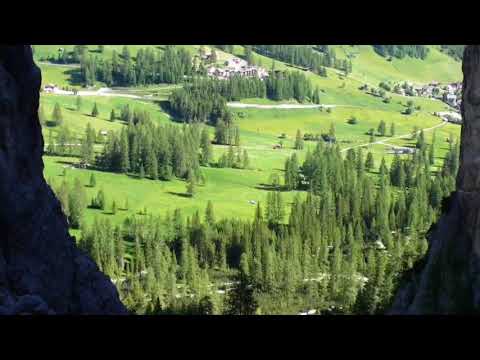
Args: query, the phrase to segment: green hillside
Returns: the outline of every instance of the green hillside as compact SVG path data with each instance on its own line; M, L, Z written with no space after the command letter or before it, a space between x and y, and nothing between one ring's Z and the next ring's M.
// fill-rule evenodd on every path
M227 107L221 96L215 110L223 116L198 127L184 124L185 119L178 116L167 103L172 91L187 93L190 85L182 80L175 83L117 88L110 94L86 92L81 96L41 93L40 102L44 117L42 130L46 149L44 175L56 191L68 216L77 193L86 193L80 224L71 229L77 240L112 279L123 279L130 285L123 287L117 284L124 302L137 313L144 313L154 305L156 313L224 313L230 285L234 284L236 272L248 274L248 281L257 284L255 314L297 314L310 309L326 314L337 306L340 313L378 313L389 300L400 271L410 268L426 251L425 233L438 216L442 198L452 190L455 163L451 158L460 135L461 126L443 122L434 112L452 110L443 101L387 93L387 98L370 94L360 89L364 83L377 88L380 81L426 83L436 80L444 83L461 81L461 63L432 45L425 60L406 57L389 61L376 53L370 45L334 45L338 59L351 58L351 74L328 66L325 78L311 71L302 71L312 88L319 89L320 103L309 108L280 108L276 105L312 106L308 97L304 104L294 99L242 98L238 102L258 107ZM85 90L78 64L58 65L44 60L61 48L71 51L72 45L35 46L35 58L42 72L42 82ZM231 115L238 132L239 143L231 146L216 140L223 121ZM269 69L299 71L295 66L253 52L254 63ZM217 65L234 56L245 57L245 46L235 45L231 54L217 49ZM114 50L121 54L124 45L105 45L103 54L99 53L96 45L89 45L89 54L109 58ZM236 165L244 152L248 154L248 166L220 165L230 152ZM192 109L199 112L209 107L212 93L195 94L203 101ZM422 156L393 155L393 147L416 149ZM161 54L164 45L128 46L133 59L140 48L150 47ZM307 187L300 177L292 182L291 177L305 174L314 167ZM205 142L212 153L208 162L201 163ZM180 45L194 55L199 53L200 45ZM61 126L54 122L55 107L64 117ZM213 205L216 221L208 220L206 208ZM99 189L105 194L104 209L98 207ZM171 169L183 162L187 168L178 174ZM86 133L88 123L97 135L94 141ZM78 167L85 158L94 165L87 168ZM184 94L182 105L196 102ZM75 143L66 151L58 151L66 143ZM362 277L369 279L365 288L358 280ZM91 153L99 158L84 155L91 144ZM202 181L196 180L195 170L200 170ZM291 168L295 154L299 168ZM159 170L166 171L171 176L158 176ZM99 115L91 116L95 104ZM121 119L127 105L130 113ZM57 150L48 150L52 140ZM382 158L387 166L381 174ZM94 88L106 86L97 81ZM133 94L144 98L127 98ZM378 242L386 247L379 251Z

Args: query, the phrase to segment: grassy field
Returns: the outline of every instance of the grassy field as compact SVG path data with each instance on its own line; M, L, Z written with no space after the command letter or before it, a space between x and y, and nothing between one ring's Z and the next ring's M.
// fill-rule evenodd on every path
M360 45L354 46L342 45L334 47L338 56L344 58L348 55L351 55L352 67L352 76L363 82L378 86L379 82L387 80L396 81L410 81L416 83L425 83L435 80L442 83L459 81L462 77L461 70L461 63L443 53L435 46L429 46L430 52L424 60L407 57L401 59L393 58L392 61L388 61L376 53L370 45Z
M67 96L47 94L42 94L41 101L47 120L52 118L51 117L55 103L59 103L61 107L65 125L68 125L71 131L80 136L84 134L84 129L89 122L97 132L101 130L111 131L119 129L126 124L118 119L113 122L110 121L110 113L113 108L118 118L122 107L128 104L131 110L135 109L149 112L152 119L161 123L169 122L169 116L161 110L160 106L156 103L151 101L145 101L127 98L98 96L82 97L82 107L80 112L76 110L76 96ZM90 115L94 105L96 102L99 112L99 116L94 118ZM50 126L43 126L44 137L49 132ZM59 127L51 127L52 131L56 133Z
M66 180L71 184L77 176L86 185L92 172L96 174L97 188L86 187L89 202L101 187L106 193L109 208L113 199L119 209L115 215L98 210L86 209L86 222L91 222L95 216L107 217L118 224L128 215L137 214L147 208L148 213L161 214L180 208L189 216L198 210L203 213L209 199L213 202L217 218L228 217L251 219L256 209L251 200L265 202L267 191L264 187L273 171L282 174L285 159L296 151L302 162L308 148L316 146L314 142L306 142L304 151L292 150L297 129L304 133L326 133L333 122L335 126L337 139L342 149L369 143L370 136L366 134L370 128L377 129L380 120L386 121L388 134L391 122L395 122L396 136L411 133L414 127L428 128L441 124L440 119L432 115L432 112L446 110L446 105L441 102L422 98L408 98L392 94L392 101L386 105L380 98L369 95L358 89L364 83L376 85L382 80L441 81L457 81L461 79L459 64L432 47L425 64L413 59L396 60L389 62L375 54L370 46L336 46L337 54L341 57L352 51L358 53L353 60L353 74L345 78L334 69L328 69L328 78L323 78L310 72L305 72L313 84L321 89L321 103L340 105L329 112L316 109L231 109L236 113L243 113L237 120L241 133L241 149L247 149L252 169L247 170L203 168L206 184L198 187L196 197L190 198L185 195L186 183L180 179L168 182L140 179L125 175L91 170L67 169ZM65 123L79 137L83 135L86 126L89 122L95 130L117 130L126 125L121 120L109 121L112 108L119 116L121 107L128 103L132 109L145 110L151 114L151 118L160 123L171 123L170 119L157 102L115 97L82 97L82 110L76 111L76 97L42 94L41 103L48 120L51 116L55 102L61 105ZM41 63L43 83L51 82L63 85L75 85L78 69ZM73 158L44 156L45 168L45 177L58 184L63 180L62 170L78 160ZM461 126L448 124L436 129L436 165L440 167L448 147L447 139L451 133L458 138ZM121 91L142 95L153 94L159 98L166 99L173 86L154 85L145 87L122 89ZM364 154L371 150L375 160L375 173L383 156L389 163L393 157L384 144L376 144L364 148ZM70 48L62 45L36 46L37 59L61 47ZM400 146L415 146L411 139L381 138L375 140L385 140L390 144ZM409 116L402 115L408 100L412 100L422 109ZM256 61L269 69L272 65L272 59L255 54ZM276 103L266 99L243 99L243 103L270 104ZM115 50L121 53L122 45L105 45L105 56ZM213 146L216 159L228 150L226 146ZM282 133L286 134L282 149L273 149ZM101 114L96 118L89 116L95 101ZM284 192L284 201L288 204L295 197L295 192ZM47 141L50 128L55 134L59 128L44 126L44 136ZM218 51L219 63L233 55ZM291 69L288 65L275 60L276 69ZM234 47L234 55L242 56L244 49L238 45ZM198 50L198 45L184 45L194 55ZM132 56L144 45L129 46ZM359 120L355 126L346 122L353 115ZM425 132L427 143L431 142L432 132ZM129 210L122 210L127 197L129 202ZM161 52L163 46L149 45ZM96 46L90 48L95 52ZM210 128L212 136L214 129Z

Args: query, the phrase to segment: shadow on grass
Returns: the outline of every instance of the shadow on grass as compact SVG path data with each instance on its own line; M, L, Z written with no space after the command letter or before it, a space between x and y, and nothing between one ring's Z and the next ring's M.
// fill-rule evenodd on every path
M275 191L284 192L288 192L288 191L284 186L276 187L269 184L268 184L261 183L256 186L255 185L255 189L269 191Z
M166 193L173 195L185 198L191 198L191 196L185 193L181 193L169 191Z

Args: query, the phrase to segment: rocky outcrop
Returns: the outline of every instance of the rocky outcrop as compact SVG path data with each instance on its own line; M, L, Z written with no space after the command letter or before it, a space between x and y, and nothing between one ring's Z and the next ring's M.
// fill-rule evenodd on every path
M405 280L398 293L390 314L468 314L480 312L480 46L466 46L463 61L463 84L462 115L463 121L460 154L460 166L457 178L457 189L448 200L441 218L431 230L429 236L429 250L427 256L415 269L405 276Z
M76 247L74 238L69 235L67 221L54 194L45 181L43 175L43 140L38 116L39 96L41 73L34 63L30 46L0 46L0 314L23 314L27 313L50 314L126 314L126 309L120 301L115 287L90 258Z

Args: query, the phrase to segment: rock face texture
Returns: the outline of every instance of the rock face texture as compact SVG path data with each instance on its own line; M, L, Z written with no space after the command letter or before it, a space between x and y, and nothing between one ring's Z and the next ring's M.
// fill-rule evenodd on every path
M126 309L120 301L115 287L90 258L76 247L74 238L69 235L67 221L55 196L43 178L43 140L37 112L39 104L39 91L41 83L41 72L34 63L30 46L2 46L0 48L0 314L127 314Z
M400 288L390 314L471 314L480 312L480 45L472 45L465 48L463 63L463 86L462 113L463 123L461 136L460 163L456 189L449 199L443 215L435 226L429 231L429 250L425 259L405 277L404 285Z

